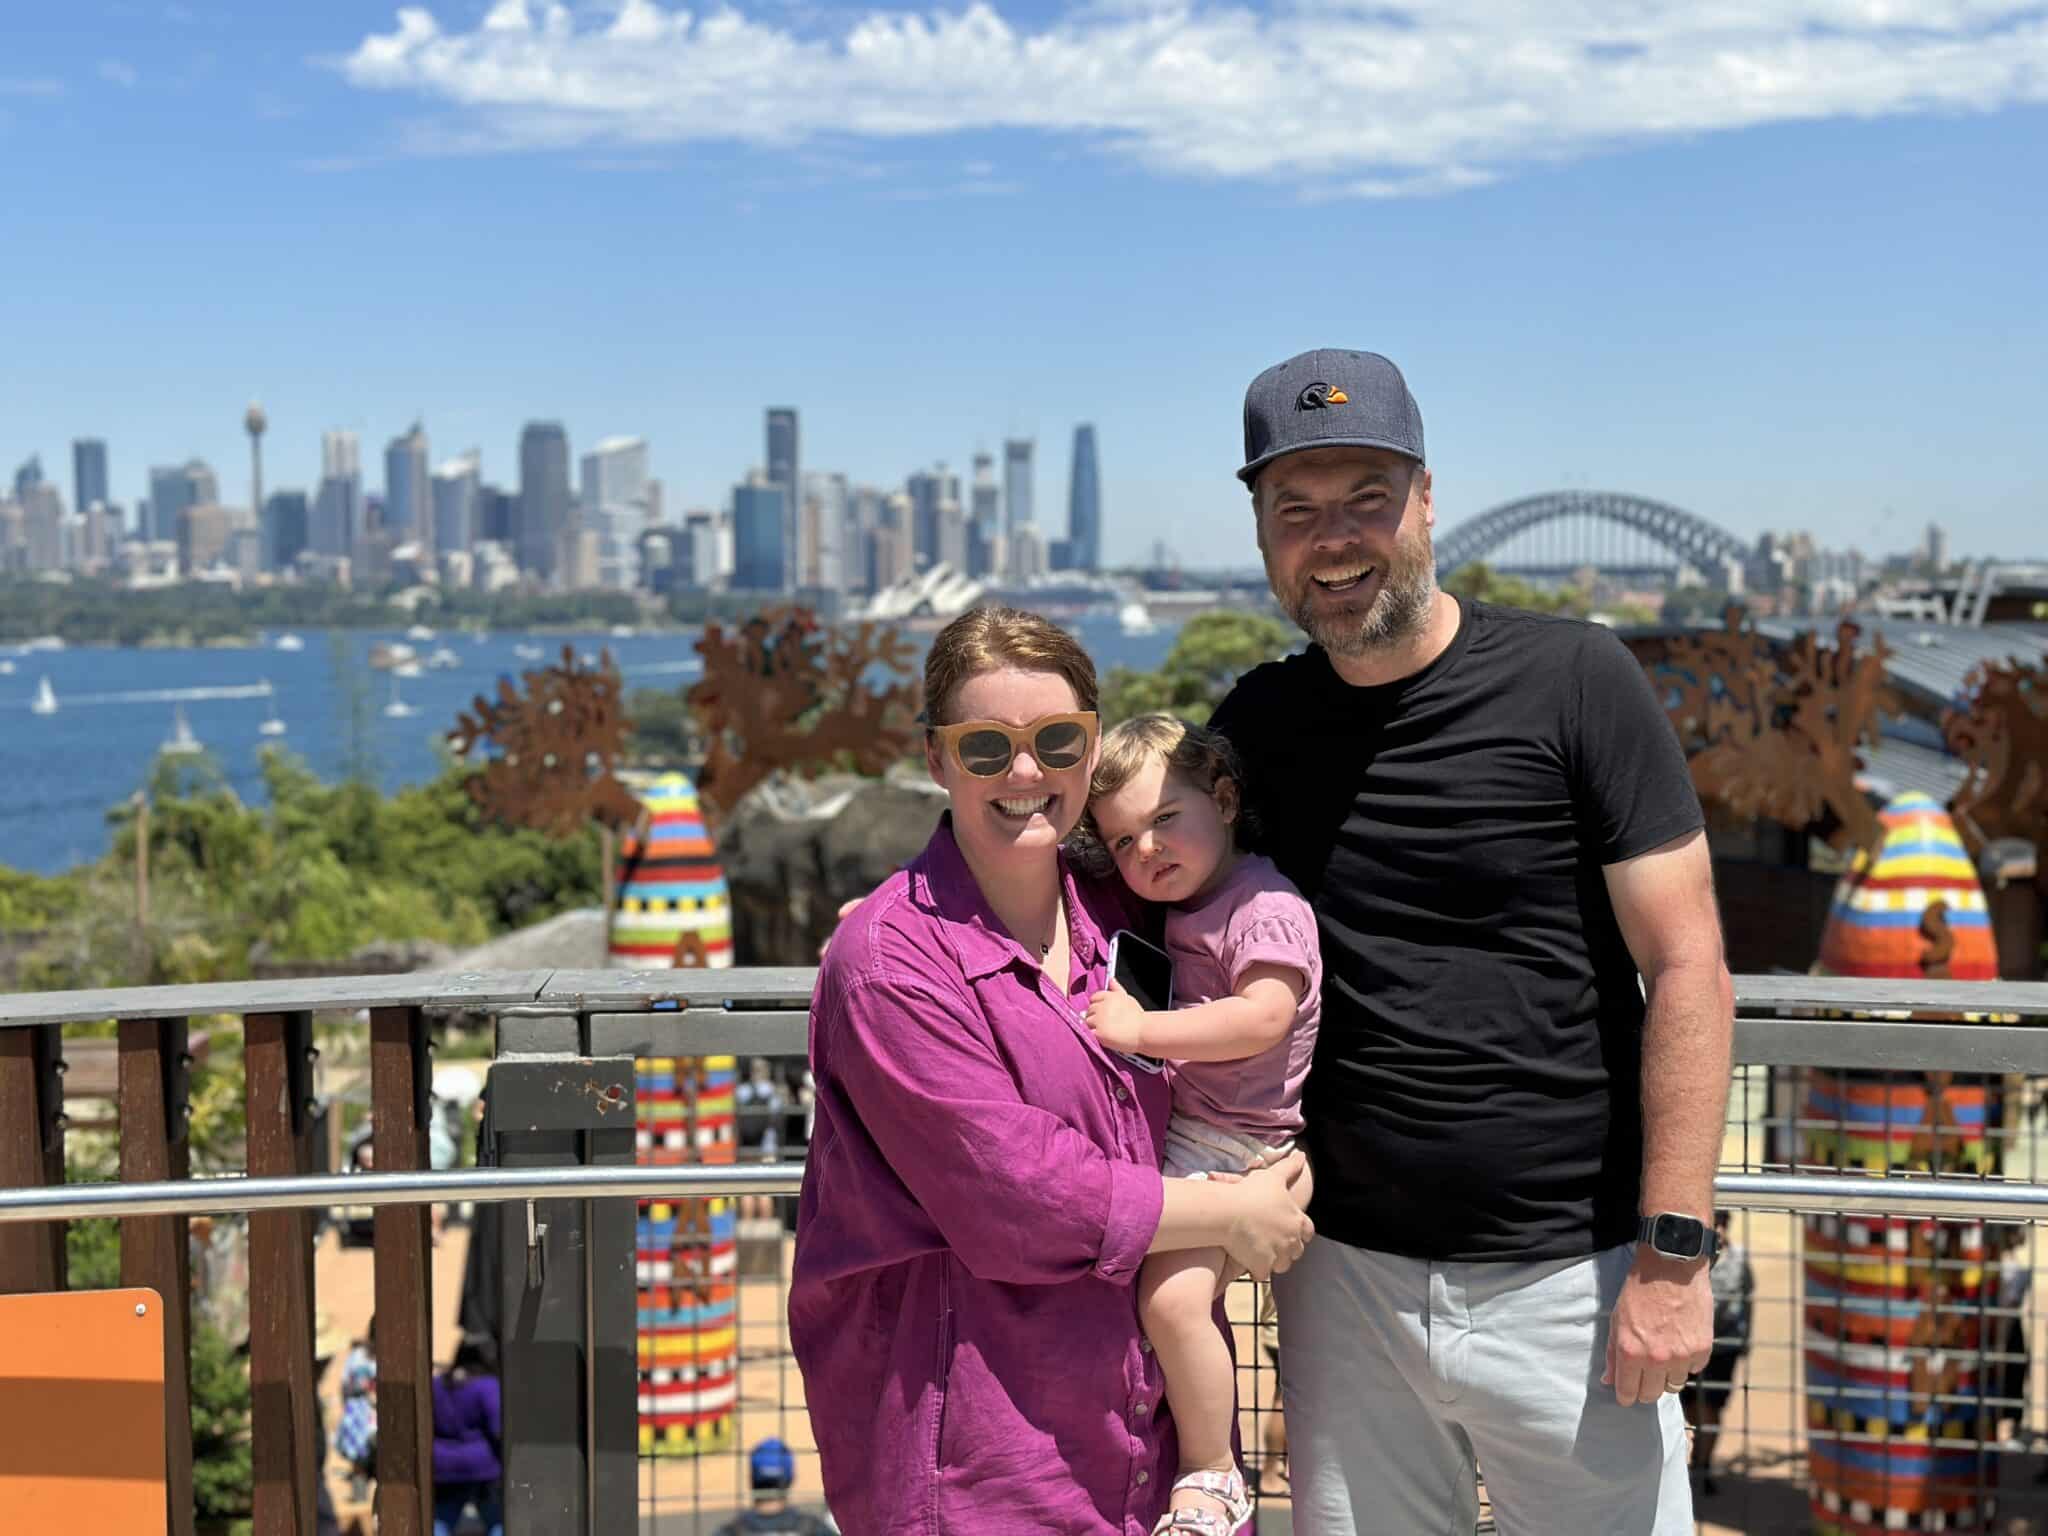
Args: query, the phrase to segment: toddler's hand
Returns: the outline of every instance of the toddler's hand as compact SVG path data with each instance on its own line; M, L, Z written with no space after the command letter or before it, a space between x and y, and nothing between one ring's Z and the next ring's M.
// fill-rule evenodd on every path
M1100 1043L1107 1049L1130 1053L1142 1053L1145 1010L1126 992L1113 982L1110 989L1093 995L1090 999L1085 1014L1085 1021Z

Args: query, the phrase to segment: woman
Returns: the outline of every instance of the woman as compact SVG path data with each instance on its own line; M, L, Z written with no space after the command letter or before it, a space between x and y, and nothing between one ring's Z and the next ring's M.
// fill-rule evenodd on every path
M800 1206L790 1305L791 1342L804 1376L828 1504L847 1531L1147 1533L1166 1506L1177 1458L1170 1428L1158 1424L1164 1384L1139 1327L1133 1282L1148 1251L1219 1245L1258 1278L1289 1265L1312 1231L1288 1189L1303 1167L1299 1156L1235 1183L1161 1179L1159 1167L1169 1100L1163 1079L1096 1043L1082 1017L1089 996L1104 988L1107 938L1130 919L1120 887L1076 877L1059 846L1083 814L1098 738L1094 666L1069 634L1036 615L992 607L961 616L938 635L926 663L927 768L951 803L924 852L841 923L821 965L810 1023L818 1106Z
M488 1536L503 1536L501 1397L494 1338L465 1336L448 1369L432 1382L432 1467L434 1482L434 1536L454 1536L468 1510L474 1509Z

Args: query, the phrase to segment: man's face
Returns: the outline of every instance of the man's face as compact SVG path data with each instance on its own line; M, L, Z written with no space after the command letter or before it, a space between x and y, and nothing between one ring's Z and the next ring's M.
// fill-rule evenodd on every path
M1401 454L1371 448L1326 448L1290 454L1269 464L1257 477L1253 491L1258 541L1274 596L1305 633L1333 655L1356 656L1407 640L1426 624L1436 589L1431 532L1434 520L1430 471Z

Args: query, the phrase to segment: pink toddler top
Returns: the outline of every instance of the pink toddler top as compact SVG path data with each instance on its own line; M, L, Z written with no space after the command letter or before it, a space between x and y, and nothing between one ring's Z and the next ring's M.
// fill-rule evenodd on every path
M1284 1039L1254 1057L1225 1062L1175 1062L1172 1109L1178 1114L1271 1143L1286 1141L1302 1129L1301 1095L1312 1057L1321 1011L1322 966L1313 911L1294 885L1263 855L1245 855L1223 885L1198 907L1168 909L1164 944L1174 963L1174 999L1179 1007L1233 995L1248 968L1260 964L1287 966L1303 977L1303 993L1292 1028Z

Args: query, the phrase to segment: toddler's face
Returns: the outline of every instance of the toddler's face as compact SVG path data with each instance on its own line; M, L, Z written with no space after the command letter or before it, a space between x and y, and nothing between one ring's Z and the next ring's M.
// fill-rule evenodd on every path
M1126 884L1140 897L1157 902L1182 903L1201 897L1228 863L1234 846L1231 827L1236 817L1235 785L1221 779L1212 795L1171 770L1163 759L1150 759L1119 791L1092 800L1089 810Z

